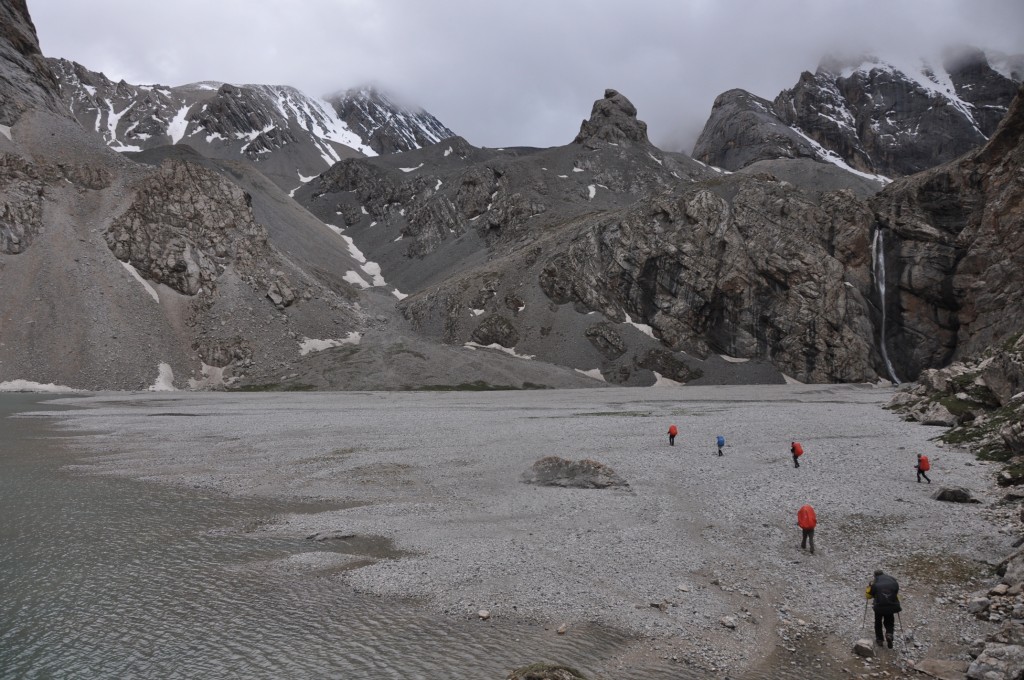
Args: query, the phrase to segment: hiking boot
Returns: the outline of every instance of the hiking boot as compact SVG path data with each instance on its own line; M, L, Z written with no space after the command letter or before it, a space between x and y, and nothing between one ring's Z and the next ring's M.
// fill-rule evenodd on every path
M880 647L884 646L885 642L884 640L879 638L875 640L875 645Z
M894 643L893 638L887 638L887 647L892 650Z

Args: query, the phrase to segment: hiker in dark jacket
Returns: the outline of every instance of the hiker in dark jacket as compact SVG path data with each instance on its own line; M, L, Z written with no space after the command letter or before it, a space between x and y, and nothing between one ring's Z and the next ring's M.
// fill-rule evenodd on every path
M893 648L894 632L894 615L902 610L898 597L899 585L896 579L880 570L875 570L873 579L866 589L866 597L873 600L875 639L876 644L880 646L885 643L889 649ZM883 625L885 632L885 637L883 641Z

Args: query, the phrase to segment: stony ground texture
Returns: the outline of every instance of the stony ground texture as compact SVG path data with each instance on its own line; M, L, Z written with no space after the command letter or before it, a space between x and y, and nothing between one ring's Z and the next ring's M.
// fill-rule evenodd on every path
M993 470L965 452L939 448L929 439L942 431L904 422L883 408L892 391L871 386L758 386L465 393L104 394L66 400L81 408L58 414L64 427L91 433L74 441L93 454L83 459L85 470L240 494L365 503L345 510L287 516L262 531L307 535L322 532L385 536L408 555L333 575L337 585L392 596L409 597L446 616L535 619L557 626L596 622L636 632L658 642L656 652L707 669L756 668L768 655L812 647L807 663L824 665L848 655L854 639L871 635L862 625L864 585L878 566L895 575L904 587L903 625L912 632L904 658L960 654L963 641L978 637L983 625L960 608L960 595L990 582L990 567L1010 550L1009 528L988 507L1000 497L992 488ZM591 458L611 467L630 484L629 490L547 488L523 484L520 475L541 457ZM817 508L816 555L801 552L795 512L805 502ZM980 506L939 503L929 497L940 485L968 486L983 502ZM931 456L933 485L915 484L915 453ZM801 440L806 452L797 470L788 452L791 440ZM672 448L665 433L672 422L681 430ZM725 456L716 456L717 434L726 436Z

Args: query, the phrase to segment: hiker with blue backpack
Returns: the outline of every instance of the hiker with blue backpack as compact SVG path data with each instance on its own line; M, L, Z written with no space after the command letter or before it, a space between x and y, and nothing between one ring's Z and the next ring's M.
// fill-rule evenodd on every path
M717 446L718 456L723 456L723 448L725 445L725 437L722 435L717 435Z

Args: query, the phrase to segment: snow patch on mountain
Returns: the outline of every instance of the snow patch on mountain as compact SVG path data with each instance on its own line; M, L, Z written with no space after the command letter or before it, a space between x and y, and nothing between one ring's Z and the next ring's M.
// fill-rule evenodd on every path
M838 153L824 147L801 130L795 126L791 126L792 130L808 142L813 148L818 158L823 161L830 163L848 172L867 179L878 182L883 186L892 182L892 179L883 175L867 173L856 169L847 164Z
M311 352L316 352L345 345L359 345L362 338L362 333L355 331L351 331L345 338L335 339L315 339L304 337L299 344L299 352L303 357Z
M471 350L482 349L491 349L503 352L517 358L528 360L532 360L537 355L529 355L517 353L514 347L509 348L496 343L492 343L488 345L482 345L482 344L471 341L464 343L464 347Z
M185 135L188 123L187 118L190 108L188 105L183 105L178 111L172 120L168 123L167 132L170 137L172 145L177 144ZM208 137L207 142L211 141ZM216 136L221 137L218 133Z
M5 392L30 392L53 393L73 393L81 391L74 388L69 387L52 383L43 384L37 382L20 379L0 382L0 393Z
M603 382L607 382L600 369L601 368L597 368L586 370L576 368L575 371L579 373L589 377Z
M135 279L144 287L146 291L153 299L156 303L160 304L160 298L155 288L145 279L141 276L136 268L128 262L124 261L119 261L122 265L131 275Z
M158 366L158 375L153 385L148 388L148 391L177 391L173 384L174 378L172 367L166 363L160 363Z

